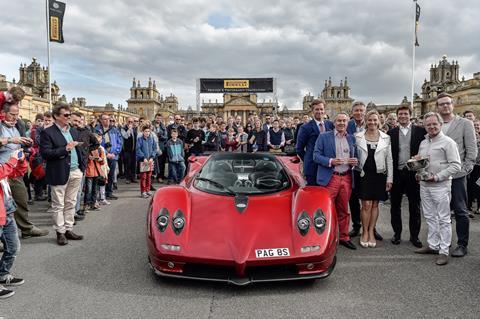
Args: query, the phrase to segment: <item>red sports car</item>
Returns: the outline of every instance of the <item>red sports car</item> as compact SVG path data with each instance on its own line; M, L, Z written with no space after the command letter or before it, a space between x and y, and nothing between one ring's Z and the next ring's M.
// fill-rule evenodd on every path
M337 218L327 190L321 187L306 186L302 176L297 158L263 153L216 153L210 156L190 157L190 170L180 185L163 187L156 192L151 202L147 216L147 240L150 265L159 276L226 282L238 285L244 285L254 282L279 281L325 278L334 270L338 240Z

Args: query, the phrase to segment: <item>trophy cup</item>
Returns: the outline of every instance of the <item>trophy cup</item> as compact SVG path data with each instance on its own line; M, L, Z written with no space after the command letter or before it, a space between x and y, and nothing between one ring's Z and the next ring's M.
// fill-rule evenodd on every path
M407 168L411 171L417 171L416 175L418 180L423 181L429 180L431 177L431 173L427 172L426 169L429 165L429 158L413 158L409 160L408 160L406 164Z

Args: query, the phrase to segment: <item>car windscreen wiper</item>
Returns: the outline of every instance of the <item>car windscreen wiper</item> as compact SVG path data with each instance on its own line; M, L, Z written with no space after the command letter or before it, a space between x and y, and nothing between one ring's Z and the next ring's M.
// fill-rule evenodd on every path
M223 189L229 194L234 196L237 194L227 186L224 185L214 180L208 178L200 177L196 177L196 180L208 182L219 188Z

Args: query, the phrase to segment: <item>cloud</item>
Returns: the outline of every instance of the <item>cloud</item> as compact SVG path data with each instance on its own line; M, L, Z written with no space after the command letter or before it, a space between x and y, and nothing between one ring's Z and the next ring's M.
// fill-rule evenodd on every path
M413 1L350 0L324 1L305 0L213 1L202 0L172 1L114 1L72 0L67 2L64 30L65 44L52 44L52 78L57 80L63 93L70 97L85 96L90 105L102 105L108 102L126 105L132 78L136 76L144 85L150 77L155 80L162 95L176 94L182 107L195 104L195 79L202 77L273 77L278 79L278 98L280 103L291 108L300 108L304 93L319 94L329 75L336 84L347 75L353 98L378 103L397 103L410 94L412 34L413 30ZM480 8L478 1L471 0L457 1L440 0L433 2L421 1L422 11L415 72L417 93L429 72L430 64L438 62L443 54L459 61L462 75L470 78L474 72L478 72L480 45L475 36L480 28L480 23L476 15ZM2 18L2 33L8 35L9 41L0 41L0 72L18 79L19 63L30 63L30 57L35 56L42 64L46 64L45 9L41 1L26 0L9 3L10 14Z

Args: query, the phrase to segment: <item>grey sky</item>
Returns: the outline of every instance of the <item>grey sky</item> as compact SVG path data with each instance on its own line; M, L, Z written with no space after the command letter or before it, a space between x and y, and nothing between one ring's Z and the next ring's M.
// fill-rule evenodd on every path
M308 92L317 95L323 87L325 81L330 75L335 84L348 75L353 98L382 104L399 103L404 95L410 96L411 62L411 50L414 6L412 0L383 0L289 1L193 0L181 1L69 0L64 21L65 44L52 43L52 75L68 98L85 96L89 105L102 105L108 102L126 105L133 76L145 84L149 77L156 80L159 91L164 95L176 94L182 107L195 104L195 79L201 77L277 77L280 104L299 109L303 96ZM431 64L438 62L443 54L459 61L461 74L470 79L473 73L480 71L478 34L480 30L480 2L473 0L419 1L422 11L416 65L416 91L418 92ZM36 0L8 1L8 14L2 17L2 41L0 41L0 73L7 75L7 79L18 78L19 63L30 63L33 56L46 66L45 2ZM4 9L7 0L0 0Z

